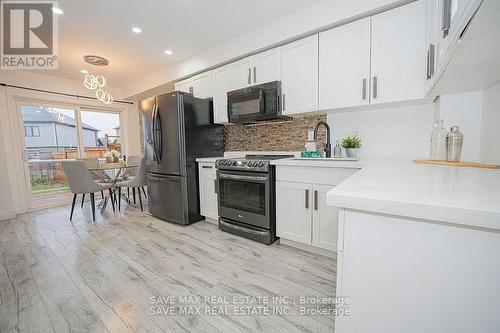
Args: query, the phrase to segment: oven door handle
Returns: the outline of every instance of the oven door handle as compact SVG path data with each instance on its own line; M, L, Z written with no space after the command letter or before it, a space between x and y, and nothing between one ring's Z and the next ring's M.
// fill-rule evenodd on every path
M256 181L268 181L269 179L269 177L265 176L247 176L241 175L223 174L219 174L219 179L241 180Z
M260 231L242 227L219 220L220 225L237 230L257 235L266 235L270 232L266 231Z

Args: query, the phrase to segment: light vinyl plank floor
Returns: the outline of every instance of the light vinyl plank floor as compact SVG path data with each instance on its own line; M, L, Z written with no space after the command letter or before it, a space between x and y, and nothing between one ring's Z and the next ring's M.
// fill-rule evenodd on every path
M151 304L151 297L213 296L218 297L287 296L295 299L300 296L333 297L335 293L336 260L286 246L276 245L268 246L220 231L215 224L201 222L188 226L181 226L162 221L131 207L122 206L122 212L98 214L96 222L92 222L87 203L83 210L76 208L73 221L68 221L70 207L66 206L29 213L7 221L0 221L0 332L207 332L308 332L317 333L334 331L334 318L330 316L310 316L275 314L258 316L233 313L235 305L224 305L228 313L208 314L204 313L170 314L156 314L161 304ZM298 304L290 304L290 309L299 311ZM175 310L179 310L179 304L174 304Z

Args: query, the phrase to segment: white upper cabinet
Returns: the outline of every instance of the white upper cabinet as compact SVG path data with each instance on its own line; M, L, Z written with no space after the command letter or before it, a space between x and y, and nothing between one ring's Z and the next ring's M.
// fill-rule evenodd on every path
M256 55L252 57L253 61L252 72L252 84L261 84L274 81L280 81L280 48L275 48L270 50Z
M283 114L289 114L309 112L318 110L318 35L314 35L280 47L281 49L281 70L282 92L282 102Z
M256 55L245 58L230 65L230 82L229 84L230 90L235 90L254 85L280 80L280 48L275 48L268 51L263 52Z
M319 34L319 108L323 110L335 108L364 105L369 103L370 63L370 18L366 18L361 20L323 32Z
M212 71L208 71L195 76L192 79L192 84L193 88L192 92L195 97L204 99L213 97L212 86L213 86L212 81Z
M175 83L175 90L178 91L189 93L193 94L193 83L192 78L188 78L188 79L183 80Z
M227 94L229 87L229 69L227 65L222 67L218 68L213 71L213 96L214 118L214 123L228 123L227 105Z
M371 57L371 103L393 102L423 98L425 93L427 42L426 28L427 1L418 1L374 16L372 20Z
M240 89L252 85L252 70L253 64L250 57L249 57L229 65L229 91Z

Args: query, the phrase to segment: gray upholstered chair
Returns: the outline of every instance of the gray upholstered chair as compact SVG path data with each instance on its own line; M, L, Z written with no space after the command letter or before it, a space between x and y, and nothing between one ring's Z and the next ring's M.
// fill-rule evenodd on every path
M83 194L90 193L93 220L95 221L95 202L94 193L106 190L109 190L111 197L113 184L100 184L94 181L88 171L88 169L83 161L76 160L74 161L62 161L61 163L70 187L71 192L74 194L72 204L70 219L72 219L75 204L77 196L77 194ZM113 207L114 209L114 203L112 199Z
M96 170L91 172L91 176L94 181L98 182L98 183L107 181L111 179L107 173L103 170ZM98 158L93 157L95 158L79 158L76 160L83 161L85 165L88 169L96 169L100 167L100 164ZM84 202L85 198L85 194L82 195L81 207L83 207ZM104 194L102 190L101 193L101 198L104 199Z
M137 155L132 155L127 157L127 164L132 165L139 165L141 161L141 156ZM126 169L123 175L128 180L130 180L137 175L138 168L128 168L130 169ZM134 205L136 202L136 188L132 188L133 195L133 199ZM129 201L130 199L130 187L127 187L127 197ZM145 197L147 198L146 192L143 186L138 191L142 190Z
M139 164L136 174L133 178L123 181L117 183L118 189L119 204L118 205L119 211L121 208L121 188L124 187L132 188L135 194L135 189L137 189L141 210L143 212L143 204L142 200L141 189L144 190L143 188L146 184L146 161L145 157L142 157Z

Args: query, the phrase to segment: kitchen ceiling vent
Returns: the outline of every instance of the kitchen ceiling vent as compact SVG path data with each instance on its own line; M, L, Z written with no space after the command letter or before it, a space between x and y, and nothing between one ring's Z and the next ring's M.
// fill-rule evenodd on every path
M88 55L84 56L84 61L88 63L89 64L97 66L107 66L109 63L110 62L106 59L102 57L94 55Z

